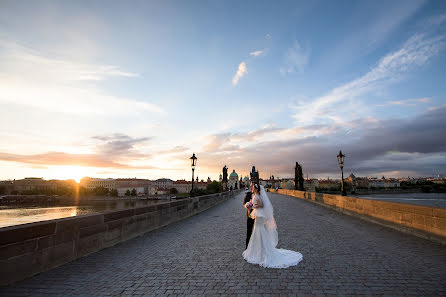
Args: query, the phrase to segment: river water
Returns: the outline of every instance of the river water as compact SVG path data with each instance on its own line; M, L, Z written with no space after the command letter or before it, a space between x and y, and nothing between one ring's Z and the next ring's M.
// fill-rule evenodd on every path
M378 194L358 195L357 198L362 198L394 202L419 205L433 207L446 208L446 193L398 193L394 194Z
M131 200L120 200L116 201L92 201L90 205L72 206L42 207L36 206L21 207L15 206L1 206L0 211L0 228L3 227L35 222L44 221L55 219L103 212L113 210L118 210L152 205L166 202L166 200L143 200L139 201Z

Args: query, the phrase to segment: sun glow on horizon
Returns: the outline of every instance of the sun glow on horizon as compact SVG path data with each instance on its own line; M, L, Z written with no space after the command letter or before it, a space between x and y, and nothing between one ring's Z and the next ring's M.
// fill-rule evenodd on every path
M58 179L64 180L71 179L72 179L79 183L82 178L86 176L91 175L91 171L90 168L81 166L52 166L49 168L49 172L50 170L52 176L54 176Z

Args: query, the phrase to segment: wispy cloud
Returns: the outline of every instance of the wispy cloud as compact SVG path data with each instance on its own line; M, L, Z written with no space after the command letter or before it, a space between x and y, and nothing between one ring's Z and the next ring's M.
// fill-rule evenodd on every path
M239 64L238 69L232 80L232 83L235 87L236 86L241 78L248 73L246 63L247 62L243 61Z
M304 48L297 40L295 40L292 47L288 49L285 53L284 58L284 66L280 70L281 74L298 73L303 73L305 67L308 63L310 54L310 50L308 46Z
M258 56L262 54L263 54L264 51L262 50L257 50L259 51L254 51L249 54L251 56Z
M446 159L446 139L442 136L446 127L444 119L445 106L440 106L435 110L427 111L420 115L413 118L381 120L365 118L351 121L344 125L323 124L310 127L297 127L290 129L274 129L270 127L243 134L233 134L229 133L214 135L209 138L212 142L208 150L200 153L201 164L211 167L215 170L221 170L221 164L225 164L232 168L248 171L251 166L255 165L261 171L261 176L266 177L270 174L282 176L293 176L293 164L296 160L303 164L304 172L313 175L329 176L338 175L339 169L336 157L337 152L341 149L347 154L345 171L361 175L377 174L398 170L393 174L398 175L402 170L416 172L420 175L430 175L434 173L445 173ZM289 133L291 137L284 137L272 138L271 136L278 133ZM250 139L249 135L265 134L265 138L254 137ZM242 147L240 143L245 137L248 141L246 145Z
M165 155L176 154L180 154L185 152L189 150L189 148L184 146L176 146L174 147L169 149L163 150L156 152L157 155Z
M239 65L237 71L232 80L232 84L235 86L237 85L240 79L248 73L246 61L242 61ZM258 50L256 51L250 52L248 56L257 57L264 54L265 52L265 50Z
M157 168L150 165L144 165L143 161L148 159L151 155L137 150L137 146L151 139L148 137L134 138L124 134L114 134L106 136L94 136L93 139L101 141L96 146L94 153L84 154L53 151L43 153L26 155L24 154L16 154L0 152L0 161L16 162L20 163L47 166L55 165L60 166L68 166L102 167L122 169L128 168L147 169ZM138 166L130 165L136 161L140 161Z
M107 136L94 136L93 139L100 140L101 142L98 146L99 153L112 158L116 159L122 157L139 157L143 156L147 157L149 155L145 154L139 153L135 151L135 146L147 142L152 138L148 137L134 138L124 134L115 133L115 134Z
M96 154L72 154L61 152L48 152L40 154L25 155L5 153L0 152L0 160L4 161L24 163L25 164L55 165L62 166L68 166L101 167L123 169L127 168L150 169L157 168L152 166L133 166L117 162L109 158Z
M121 115L148 112L161 114L166 113L162 108L152 103L125 98L107 94L106 90L97 86L95 82L105 80L111 77L138 77L138 74L124 71L114 65L95 65L57 58L50 58L36 51L5 40L0 40L0 57L3 61L0 73L0 102L4 102L23 105L46 110L85 115L91 114L98 115Z
M299 123L306 124L311 124L317 119L325 121L330 118L336 120L341 101L344 108L350 106L352 115L354 112L354 108L361 108L357 101L355 102L359 95L381 88L390 82L398 80L402 74L414 67L423 65L432 57L445 48L446 44L446 35L439 35L431 37L420 33L414 35L404 43L400 49L387 55L380 59L377 65L364 75L350 82L335 88L327 94L297 107L298 111L294 116Z
M425 98L407 99L406 100L392 101L387 102L384 104L376 105L379 106L384 106L395 105L399 105L416 106L418 102L419 103L426 103L430 102L430 98L425 97Z

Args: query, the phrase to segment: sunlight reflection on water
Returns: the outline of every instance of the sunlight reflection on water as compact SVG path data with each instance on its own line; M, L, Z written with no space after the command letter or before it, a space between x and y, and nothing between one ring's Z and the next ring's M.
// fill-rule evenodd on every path
M62 218L98 213L111 210L116 210L158 204L166 201L112 201L108 202L103 202L95 203L95 205L83 206L48 207L22 208L10 208L0 209L0 227L12 226L16 225Z

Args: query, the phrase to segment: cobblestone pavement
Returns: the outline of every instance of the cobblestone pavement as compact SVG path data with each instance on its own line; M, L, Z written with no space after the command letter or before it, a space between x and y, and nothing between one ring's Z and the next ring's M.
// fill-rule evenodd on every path
M296 250L303 254L304 260L297 266L285 269L266 269L246 263L241 255L244 248L246 223L241 194L203 213L59 267L0 290L0 296L224 296L339 296L376 295L399 296L405 295L424 296L446 296L446 248L438 244L405 234L292 197L268 193L274 205L279 234L279 247Z

